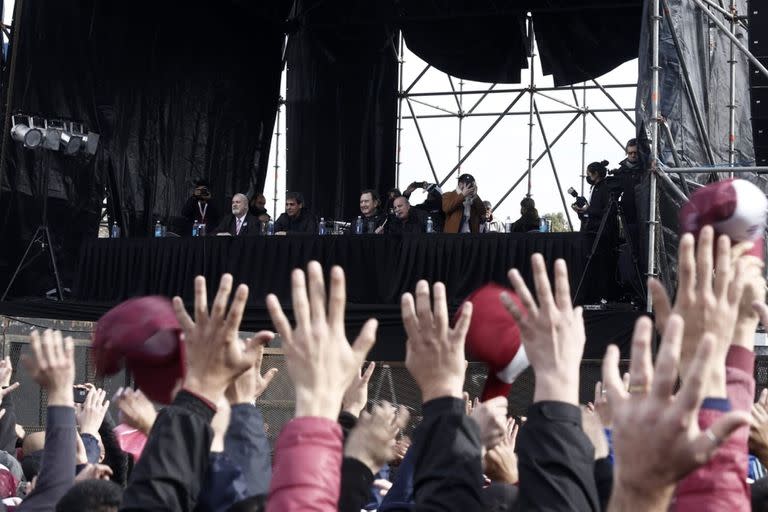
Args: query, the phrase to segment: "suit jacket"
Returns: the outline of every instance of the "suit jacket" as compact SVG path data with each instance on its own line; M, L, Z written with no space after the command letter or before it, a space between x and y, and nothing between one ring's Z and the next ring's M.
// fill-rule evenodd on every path
M239 235L236 234L236 220L234 215L230 214L225 216L217 228L215 233L228 233L234 236L251 236L258 235L260 231L260 222L254 215L247 213L243 221Z
M459 233L464 210L464 196L455 191L443 193L442 200L442 209L446 216L443 231L445 233ZM485 212L485 207L482 200L476 195L471 205L469 222L471 233L478 233L481 220L484 216Z

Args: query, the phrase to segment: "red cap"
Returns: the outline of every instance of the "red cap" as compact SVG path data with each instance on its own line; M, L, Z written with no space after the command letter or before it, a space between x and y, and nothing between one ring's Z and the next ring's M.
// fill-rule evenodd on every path
M164 297L151 296L132 299L124 302L109 311L97 322L93 334L93 356L98 375L110 375L118 372L124 364L131 373L137 385L151 400L166 404L171 402L171 393L179 379L183 378L186 370L184 345L181 340L181 328L174 313L171 301Z
M0 465L0 499L3 499L16 496L19 482L16 478L6 466Z
M529 363L522 345L520 331L514 319L506 309L501 301L500 296L502 292L507 292L522 312L526 311L520 300L513 291L494 283L490 283L473 292L466 300L473 303L473 313L466 339L466 347L473 360L484 362L489 366L489 372L481 398L481 402L499 396L507 396L515 378L527 368Z
M679 217L681 233L693 233L696 237L703 226L711 225L717 234L729 235L734 243L749 241L754 242L754 248L748 253L763 259L763 239L766 223L766 214L768 210L768 200L765 195L757 186L743 179L726 179L706 186L694 192L687 203L680 210Z

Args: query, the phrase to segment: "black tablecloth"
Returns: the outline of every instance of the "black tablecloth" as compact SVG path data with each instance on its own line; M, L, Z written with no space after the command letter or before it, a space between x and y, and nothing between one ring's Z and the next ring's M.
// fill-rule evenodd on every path
M574 290L584 268L592 238L580 233L531 233L521 234L446 235L440 234L394 237L370 235L325 236L305 235L237 238L227 237L142 239L93 239L82 246L74 290L75 299L112 302L139 295L156 294L170 296L179 295L186 300L193 299L193 277L202 274L211 282L216 282L224 272L232 273L236 282L249 284L251 304L262 303L267 293L273 292L284 302L290 301L290 271L314 259L320 261L328 272L332 264L340 265L346 271L348 301L357 304L398 304L402 293L413 289L418 280L441 281L446 284L449 302L456 304L478 287L490 281L506 283L506 272L516 266L527 280L530 276L530 254L541 252L550 264L557 258L564 258L569 264L572 286ZM209 286L209 293L215 292L215 286Z

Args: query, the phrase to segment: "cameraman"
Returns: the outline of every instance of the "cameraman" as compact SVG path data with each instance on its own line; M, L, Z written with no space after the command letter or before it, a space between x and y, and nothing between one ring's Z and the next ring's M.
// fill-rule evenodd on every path
M423 189L427 194L427 198L421 203L412 207L425 212L424 219L428 216L432 218L433 224L433 230L438 233L442 232L445 219L445 215L442 210L442 191L439 185L425 182L413 182L404 190L402 195L409 199L412 193L419 188Z
M211 233L218 224L219 218L219 213L211 200L210 186L207 180L200 179L194 182L195 187L192 195L186 202L182 210L181 214L186 220L188 224L186 234L191 234L192 225L196 222L205 224L207 233Z
M608 171L607 166L609 162L605 161L590 163L587 168L587 176L586 181L592 188L589 204L580 207L575 204L571 206L578 214L582 221L583 231L592 232L597 232L599 228L602 218L610 202L610 191L609 187L605 186L605 181Z

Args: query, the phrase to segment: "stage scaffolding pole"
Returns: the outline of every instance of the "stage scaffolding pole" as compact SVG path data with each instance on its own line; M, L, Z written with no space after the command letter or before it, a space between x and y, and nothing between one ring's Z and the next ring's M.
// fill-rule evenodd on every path
M586 81L582 90L582 131L581 154L581 188L580 195L584 197L584 187L586 175L585 176L586 160L587 130L587 112L588 110L586 104Z
M731 39L729 54L729 106L728 104L729 114L728 136L729 146L728 152L729 158L729 165L734 167L736 154L735 143L736 85L736 66L737 62L736 55L736 47ZM730 21L730 32L734 37L736 34L736 21L737 9L735 0L731 0L730 5L731 14ZM729 176L734 178L734 172L730 171Z
M701 0L692 0L711 20L730 41L745 55L762 74L768 77L768 69L762 64L758 58L754 56L742 42L738 40L737 36L730 32L729 28L712 13Z
M530 67L530 77L528 95L529 93L529 120L528 159L527 192L525 197L531 197L532 186L533 136L533 127L534 107L535 101L534 97L535 85L535 59L536 57L534 31L532 17L528 16Z
M439 181L436 173L434 167L429 151L424 138L417 118L411 104L411 100L407 98L406 102L411 113L412 118L417 131L417 133L422 144L431 171L436 181Z
M544 143L547 154L553 173L564 210L565 214L570 230L573 231L573 226L565 197L562 188L557 171L554 159L551 152L550 147L543 124L543 122L538 110L536 102L534 102L534 108L541 135Z
M660 87L659 82L660 68L659 64L660 42L660 24L661 20L660 9L660 0L652 0L652 88L651 92L652 112L651 135L652 142L651 151L651 172L649 178L650 191L649 198L648 245L647 278L656 277L655 259L657 216L657 176L655 171L658 167L659 143L659 125L660 121L659 100ZM646 311L650 313L653 311L653 301L649 286L646 292Z
M276 117L275 146L274 182L273 201L273 219L277 219L278 197L278 181L279 165L280 143L280 124L282 108L285 102L283 98L279 97Z
M459 83L459 95L457 96L458 114L459 112L458 121L458 130L457 153L457 162L461 162L463 145L462 144L462 135L463 121L465 114L463 108L463 93L464 82L462 78Z
M403 99L404 95L403 86L404 52L404 40L402 31L398 31L399 37L398 60L398 97L396 139L396 161L395 186L399 189L400 172L401 162L401 148L403 109Z

